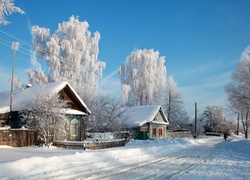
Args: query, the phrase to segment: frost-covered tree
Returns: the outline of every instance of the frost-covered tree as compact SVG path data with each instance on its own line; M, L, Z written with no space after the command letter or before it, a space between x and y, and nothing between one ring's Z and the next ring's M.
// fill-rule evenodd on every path
M13 77L13 84L16 90L17 89L22 88L22 85L21 80L17 77ZM9 81L10 83L12 79L10 77Z
M168 120L170 123L170 127L173 128L177 128L178 126L178 125L186 123L188 122L184 122L188 120L188 118L187 113L184 108L183 105L182 97L176 82L173 77L174 76L170 76L167 80L166 96L164 101L163 106L165 110Z
M129 106L144 105L154 104L161 105L163 100L163 97L166 85L166 74L165 57L163 56L159 57L159 52L152 49L145 49L143 50L138 50L132 53L128 56L126 60L126 64L122 64L120 68L120 75L122 87L122 93L123 99Z
M204 134L205 130L204 126L203 117L201 114L200 117L199 115L197 119L196 130L196 135L197 137ZM195 129L194 128L196 127L193 127L193 135L195 133ZM193 122L195 121L194 119Z
M27 70L29 77L31 83L39 83L59 81L68 81L77 92L85 101L88 105L88 101L87 97L91 99L98 88L98 81L102 76L102 71L105 67L105 63L99 60L98 59L99 49L98 45L100 38L99 32L96 32L92 35L90 31L88 30L89 26L88 22L84 21L84 22L79 21L78 17L71 16L67 22L63 22L59 24L57 29L54 34L50 35L50 29L37 26L32 26L33 44L33 49L37 57L45 59L47 66L47 71L43 71L41 67L36 67Z
M59 98L59 94L51 96L52 95L42 95L42 93L38 93L35 98L33 102L26 106L25 110L20 112L20 116L24 123L27 128L34 129L38 131L38 137L43 140L45 144L49 144L49 143L54 141L55 140L64 140L66 136L65 125L67 123L67 119L64 112L64 109L68 107L68 105L66 101L62 100Z
M224 132L228 129L226 129L226 124L227 124L225 119L224 108L220 106L213 106L207 105L202 115L202 119L205 130L205 131L212 132Z
M111 131L114 132L114 131L118 132L127 125L125 117L123 117L123 114L125 110L122 106L121 102L115 97L108 95L99 93L95 98L94 101L95 106L93 106L92 110L92 114L90 115L89 122L87 122L87 129L97 132Z
M15 6L14 4L14 0L0 0L0 24L6 25L10 23L11 22L7 21L6 16L11 15L13 13L17 13L24 14L24 11L20 8Z
M246 49L242 54L241 58L238 63L236 70L232 73L231 82L226 85L225 89L228 94L228 101L231 108L235 113L237 113L241 114L241 119L245 135L245 138L248 138L248 128L249 120L250 100L250 46L246 48Z
M26 71L29 76L29 82L32 84L37 84L49 82L48 77L41 68L36 68L35 70L31 69L27 69Z

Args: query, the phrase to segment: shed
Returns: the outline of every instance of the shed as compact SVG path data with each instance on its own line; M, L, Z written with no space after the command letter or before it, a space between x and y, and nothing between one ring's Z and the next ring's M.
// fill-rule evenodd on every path
M166 136L166 129L169 124L169 123L161 107L162 106L154 105L147 105L145 106L135 106L128 109L124 113L129 123L129 126L134 130L135 134L135 139L139 139L143 140L150 139L156 139L165 138Z

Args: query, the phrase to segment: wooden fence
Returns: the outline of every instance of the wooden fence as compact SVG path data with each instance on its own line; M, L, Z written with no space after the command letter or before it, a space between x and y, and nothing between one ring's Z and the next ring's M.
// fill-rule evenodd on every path
M191 135L190 131L180 131L178 132L167 132L166 134L166 138L189 138Z
M125 140L121 139L121 140L101 141L62 141L54 142L53 145L58 147L74 149L93 149L100 149L116 147L125 146Z
M36 140L37 132L33 130L23 129L0 129L0 145L5 145L14 147L18 147L29 146L34 145Z

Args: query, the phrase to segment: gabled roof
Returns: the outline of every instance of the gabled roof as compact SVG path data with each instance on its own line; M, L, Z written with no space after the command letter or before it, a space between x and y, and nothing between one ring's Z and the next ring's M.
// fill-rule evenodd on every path
M130 108L126 110L124 114L128 119L130 125L133 126L141 126L146 123L151 122L162 124L166 124L165 125L169 124L167 119L163 111L162 110L161 106L155 105L149 105L145 106L135 106ZM156 115L160 110L160 112L163 118L164 122L160 122L154 121L154 119Z
M83 101L75 91L70 85L69 83L62 81L59 82L47 83L39 85L35 85L25 89L18 89L13 91L12 104L12 109L13 111L17 111L24 110L27 104L31 103L37 96L38 95L53 95L57 94L62 90L66 88L69 88L70 90L77 99L79 103L85 110L87 114L90 114L91 112ZM6 91L4 92L0 92L0 113L6 113L10 111L10 91Z

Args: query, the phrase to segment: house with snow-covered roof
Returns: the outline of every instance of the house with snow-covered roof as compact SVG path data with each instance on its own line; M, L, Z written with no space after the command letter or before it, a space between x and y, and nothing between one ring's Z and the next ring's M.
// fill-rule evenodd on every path
M135 139L140 139L144 140L149 139L156 139L165 138L166 136L166 129L169 124L169 123L161 107L162 106L154 105L148 105L144 106L135 106L128 109L124 112L125 117L126 117L129 123L129 125L135 132Z
M68 104L68 108L66 108L60 111L67 115L68 122L68 126L65 126L67 134L67 140L82 140L84 132L84 121L87 115L89 115L91 112L83 101L71 86L70 84L66 82L61 81L59 82L47 83L39 85L30 86L23 89L18 89L13 91L12 102L12 112L10 109L10 91L0 92L0 127L10 126L10 127L15 129L20 128L24 125L19 116L19 112L26 110L29 104L30 104L39 96L52 96L58 94L61 100L65 100Z

